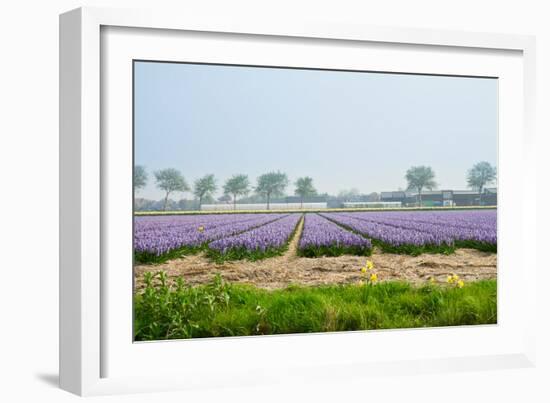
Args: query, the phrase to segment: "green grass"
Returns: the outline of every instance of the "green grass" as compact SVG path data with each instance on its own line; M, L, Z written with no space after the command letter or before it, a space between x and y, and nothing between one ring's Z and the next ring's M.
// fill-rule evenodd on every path
M313 258L324 256L335 257L340 256L345 254L363 256L370 256L372 253L372 249L358 246L346 246L333 244L333 245L312 246L302 249L298 249L297 254L304 257Z
M448 255L454 253L456 249L456 245L440 244L442 245L428 245L430 244L422 245L405 244L401 245L393 245L389 244L377 239L371 238L371 242L376 246L380 248L383 252L388 253L401 254L405 254L413 256L418 256L423 253L436 254L444 254Z
M474 249L486 252L497 253L497 244L486 243L473 240L462 240L464 241L457 240L451 245L444 243L440 245L432 245L428 244L419 246L419 245L406 244L397 246L386 243L380 240L371 238L373 245L378 246L384 253L405 254L415 256L425 253L434 254L441 254L450 255L460 248L465 248Z
M196 247L184 246L170 251L161 255L149 252L134 252L134 262L137 264L156 264L163 263L169 260L195 254L203 250L207 247L205 245Z
M134 303L134 332L136 341L188 338L343 331L485 324L494 324L497 320L497 291L496 280L490 280L467 283L462 289L443 285L426 285L417 287L405 282L384 282L373 285L335 285L315 287L296 286L270 291L247 285L227 284L217 275L210 284L193 287L185 284L181 279L175 284L170 284L163 272L153 275L149 273L145 277L146 288L136 293Z
M455 241L455 247L458 248L466 248L475 249L486 252L497 253L497 244L494 244L488 243L472 240L465 240L461 241Z
M263 250L258 249L254 250L250 250L244 247L232 248L224 253L218 251L210 248L206 250L206 256L216 263L222 263L226 261L243 260L255 261L271 257L280 256L284 254L288 249L288 243L282 247L278 248L270 248Z
M405 244L396 246L389 244L377 239L370 238L373 245L378 246L384 253L405 254L415 256L425 253L434 254L443 254L448 255L453 253L457 250L455 249L464 248L474 249L486 252L497 253L497 244L486 243L472 240L456 241L451 245L446 244L444 243L440 245L429 245L431 244L421 245Z
M153 253L145 252L134 253L134 260L136 264L158 264L163 263L169 260L191 255L204 251L206 256L212 261L219 264L227 261L248 259L246 260L255 261L271 257L279 256L285 253L288 249L288 245L278 248L271 248L264 250L249 250L245 248L234 248L224 253L208 248L208 243L198 247L191 247L185 246L181 248L175 249L159 256Z

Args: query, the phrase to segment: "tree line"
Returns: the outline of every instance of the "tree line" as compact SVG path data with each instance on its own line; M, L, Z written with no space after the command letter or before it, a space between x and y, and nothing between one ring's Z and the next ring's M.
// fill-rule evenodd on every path
M422 191L425 189L432 190L438 186L435 180L435 173L431 167L427 166L413 166L407 170L405 177L408 186L406 190L415 190L417 193L417 201L418 205L422 205ZM467 185L472 189L478 191L481 205L482 192L487 185L495 182L497 173L496 168L486 161L482 161L475 164L467 171L466 176Z
M236 209L237 198L248 195L252 191L265 197L267 201L267 209L271 208L270 203L272 197L282 196L290 183L287 175L277 170L260 175L257 179L256 187L252 185L247 174L236 174L226 180L223 186L223 194L232 198L234 209ZM165 192L163 210L166 210L169 196L175 192L191 192L199 200L199 210L205 197L211 197L218 189L217 180L213 174L208 174L195 180L192 187L190 187L181 172L173 168L168 168L153 172L157 188ZM311 177L306 176L296 179L294 194L300 197L302 208L304 199L317 194ZM148 174L143 166L137 165L134 170L134 187L137 191L147 185Z
M252 191L264 197L267 201L267 209L270 209L270 202L272 198L282 196L289 184L288 175L279 171L272 171L261 175L257 178L256 185L253 187L247 174L236 174L226 180L222 187L224 196L229 197L232 201L235 210L238 198L246 196ZM153 172L157 188L165 192L163 210L166 210L169 197L173 192L191 192L197 199L200 207L206 198L211 198L218 189L217 180L213 174L208 174L195 180L191 188L187 182L181 172L173 168L167 168ZM417 192L417 204L422 205L422 193L425 189L432 190L436 188L435 173L430 166L413 166L406 171L405 178L407 182L407 190L413 190ZM478 191L481 199L484 188L489 184L494 183L496 179L496 167L485 161L477 163L467 171L466 177L468 186ZM305 198L317 195L317 191L314 186L312 177L306 176L297 179L294 183L294 194L300 197L301 207ZM134 187L136 191L146 186L149 177L144 166L138 165L134 167Z

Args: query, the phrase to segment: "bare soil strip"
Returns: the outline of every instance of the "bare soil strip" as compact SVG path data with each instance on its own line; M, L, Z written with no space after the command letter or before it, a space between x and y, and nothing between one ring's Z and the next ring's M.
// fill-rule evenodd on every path
M280 256L253 262L245 260L224 262L219 264L213 263L202 253L172 260L165 263L154 265L136 265L134 272L137 289L143 286L143 273L148 272L165 271L171 279L182 276L188 284L203 284L210 281L216 273L220 273L224 279L231 282L246 283L267 289L282 288L292 284L308 285L343 284L358 283L361 279L360 268L365 265L367 259L373 261L380 281L395 280L404 280L417 284L426 282L431 277L442 284L450 273L456 273L465 281L497 278L497 255L472 249L458 249L452 255L426 254L415 256L382 253L375 249L371 257L346 255L338 257L304 258L296 254L304 223L302 218L285 254Z
M287 261L297 260L300 257L297 255L298 247L299 243L303 229L305 220L305 216L303 214L297 225L294 235L292 239L289 243L288 249L282 257L284 259Z

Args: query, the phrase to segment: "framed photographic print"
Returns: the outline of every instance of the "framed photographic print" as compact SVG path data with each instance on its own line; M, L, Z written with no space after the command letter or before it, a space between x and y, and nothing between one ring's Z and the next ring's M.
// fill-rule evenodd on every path
M392 373L529 366L534 358L532 326L534 244L528 238L536 220L525 191L534 168L532 121L534 41L527 36L363 27L332 24L276 24L263 21L217 22L139 11L80 9L61 15L61 153L60 380L63 388L79 394L100 394L287 381L297 374L313 379L344 377L349 374Z

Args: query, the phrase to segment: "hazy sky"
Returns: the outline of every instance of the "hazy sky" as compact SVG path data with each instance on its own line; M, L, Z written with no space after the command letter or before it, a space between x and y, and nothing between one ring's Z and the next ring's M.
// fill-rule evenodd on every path
M481 159L497 165L497 79L491 79L305 70L144 62L135 62L135 163L146 167L149 177L148 186L137 193L139 197L160 199L163 193L155 188L153 171L168 167L179 168L190 185L200 176L211 173L215 175L220 189L227 178L236 173L248 174L253 185L260 174L274 170L284 171L293 183L299 176L311 176L318 191L334 194L343 189L356 188L363 192L395 190L406 187L405 172L412 165L428 165L434 169L439 189L466 189L466 170ZM182 193L173 195L174 200L182 197ZM286 193L294 194L292 185Z

